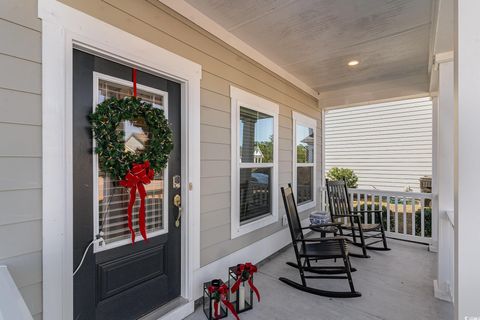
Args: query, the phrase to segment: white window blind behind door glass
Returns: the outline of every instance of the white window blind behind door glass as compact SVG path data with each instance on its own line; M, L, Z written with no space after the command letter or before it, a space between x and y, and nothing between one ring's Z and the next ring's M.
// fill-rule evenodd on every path
M111 178L98 168L98 160L96 164L98 174L97 178L98 188L97 197L98 201L97 230L104 233L103 237L107 247L113 247L113 244L127 243L130 239L130 232L128 228L128 220L127 211L129 199L129 189L119 185L119 181ZM147 194L146 199L146 227L148 237L154 236L164 229L164 215L165 205L164 201L165 191L164 170L157 172L151 183L145 186ZM143 119L135 119L131 121L125 121L116 129L124 132L125 144L125 150L131 152L140 152L148 145L149 137L148 129ZM105 80L98 79L98 103L112 97L120 99L132 95L132 87ZM138 90L136 96L158 108L164 108L165 97L160 94L153 93L143 90ZM140 199L138 193L132 215L133 226L139 240L138 212L140 204Z

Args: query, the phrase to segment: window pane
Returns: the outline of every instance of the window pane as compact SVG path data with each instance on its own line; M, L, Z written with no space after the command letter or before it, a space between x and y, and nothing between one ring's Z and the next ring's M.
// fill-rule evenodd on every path
M298 204L300 204L308 202L313 201L313 171L314 167L297 167L297 200Z
M296 125L296 135L297 157L297 163L314 163L314 129L310 128L300 125Z
M105 243L107 244L115 242L119 240L130 239L130 232L128 228L128 220L127 211L129 200L129 189L119 185L119 181L115 181L100 171L98 179L98 193L99 201L98 205L99 211L99 230L104 232ZM163 170L154 176L154 180L145 187L147 193L146 200L146 224L147 234L163 229L163 199L164 191ZM132 218L134 230L140 237L138 220L139 221L138 213L141 202L138 195L133 208Z
M105 243L107 244L115 242L119 240L130 239L130 232L128 228L128 222L127 211L129 200L129 190L119 185L119 181L114 180L98 169L98 205L99 219L98 224L99 230L104 232ZM164 229L163 213L164 195L164 175L163 171L157 172L151 183L145 186L147 194L146 199L146 224L147 234ZM125 150L131 152L141 152L147 146L149 139L149 133L146 125L144 119L133 119L135 120L122 122L117 129L124 132L125 144ZM99 103L109 98L114 97L120 99L131 95L131 87L120 85L109 81L99 80ZM163 96L143 91L139 91L139 97L159 108L163 107ZM135 232L139 235L138 214L140 203L139 196L134 204L132 221Z
M241 163L273 163L273 116L265 114L242 107L240 109L240 147Z
M261 217L266 215L271 214L271 190L272 168L242 168L240 171L240 223L245 222L249 220Z

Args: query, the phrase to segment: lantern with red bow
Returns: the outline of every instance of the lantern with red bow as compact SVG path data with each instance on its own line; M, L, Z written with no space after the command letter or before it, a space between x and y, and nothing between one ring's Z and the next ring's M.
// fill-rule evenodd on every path
M237 313L234 307L228 299L229 288L227 286L221 279L215 279L211 281L204 283L203 306L204 312L206 316L209 320L220 319L224 318L228 316L228 309L236 319L239 320Z
M254 284L253 279L253 274L257 271L257 267L251 263L246 263L244 264L239 264L235 266L229 268L229 280L231 287L231 291L229 295L230 299L235 306L238 313L248 310L252 309L253 305L253 295L255 294L257 298L258 302L260 302L260 295L258 290Z

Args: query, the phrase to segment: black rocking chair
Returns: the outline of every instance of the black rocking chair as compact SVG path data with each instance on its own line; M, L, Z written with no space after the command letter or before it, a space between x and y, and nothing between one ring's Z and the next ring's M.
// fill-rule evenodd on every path
M279 280L290 286L303 291L317 295L329 297L344 298L360 297L362 293L355 291L351 274L355 269L351 268L350 262L348 254L346 238L342 237L304 238L302 230L311 228L310 227L302 228L300 222L292 189L282 187L281 189L285 207L297 263L287 262L287 265L291 266L299 270L302 283L299 283L286 278L280 277ZM306 279L347 279L350 287L350 291L329 291L317 289L307 286ZM333 259L343 259L344 266L312 266L311 262L320 260ZM317 275L305 275L306 272L315 274Z
M370 258L366 250L381 250L385 251L390 250L387 245L384 227L382 221L382 210L352 210L348 194L348 190L345 181L329 181L327 178L326 182L329 205L329 210L331 215L332 221L338 221L339 219L343 222L347 217L347 223L343 223L339 229L340 235L349 237L350 243L354 245L362 248L362 254L350 253L350 256L365 258ZM362 215L375 213L375 219L379 223L362 223ZM374 244L382 242L383 246L373 246ZM366 239L375 239L367 243ZM343 230L349 230L345 234Z

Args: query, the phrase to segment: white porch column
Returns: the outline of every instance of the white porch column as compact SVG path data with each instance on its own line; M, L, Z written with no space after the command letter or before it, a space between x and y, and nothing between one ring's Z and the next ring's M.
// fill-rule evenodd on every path
M435 297L444 300L453 301L454 263L454 231L452 222L454 209L454 91L454 80L453 53L450 52L445 54L437 55L435 59L439 70L439 78L438 97L434 99L434 118L435 138L434 156L436 165L434 167L434 192L438 197L435 202L437 206L436 211L438 215L438 261L437 278L434 282Z
M457 0L455 4L455 27L456 31L455 48L455 152L455 245L455 313L456 319L473 319L473 317L480 317L480 302L479 298L480 286L480 156L480 7L480 1L474 0Z

